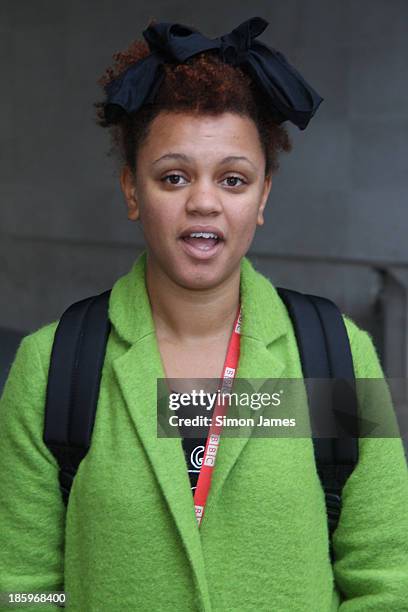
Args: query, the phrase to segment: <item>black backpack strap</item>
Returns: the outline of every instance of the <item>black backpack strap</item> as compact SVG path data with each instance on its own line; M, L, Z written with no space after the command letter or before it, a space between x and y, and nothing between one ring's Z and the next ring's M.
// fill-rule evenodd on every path
M44 429L43 440L60 465L59 479L63 500L67 504L72 483L79 465L89 449L98 400L100 381L106 346L110 330L110 322L108 316L110 289L103 293L78 301L65 310L58 324L55 334L51 355L46 396Z
M347 332L341 312L331 300L282 288L277 288L278 293L285 304L292 320L299 349L304 379L336 379L330 405L331 415L325 415L326 421L330 423L331 431L342 431L337 425L339 411L346 406L347 415L357 423L358 412L353 361ZM313 437L316 465L325 495L330 537L337 526L341 509L341 495L344 484L358 462L358 438L347 435L335 438ZM314 411L313 385L306 383L309 402L312 431L317 432L319 415L316 411L322 404L318 402Z

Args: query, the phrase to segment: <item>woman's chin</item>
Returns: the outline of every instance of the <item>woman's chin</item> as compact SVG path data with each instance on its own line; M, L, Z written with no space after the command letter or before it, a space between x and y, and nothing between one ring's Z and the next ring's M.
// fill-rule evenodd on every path
M174 282L185 289L196 290L209 290L216 287L225 281L231 275L230 267L225 265L221 265L221 262L205 266L201 265L194 265L188 264L178 261L176 266L172 270L171 276Z

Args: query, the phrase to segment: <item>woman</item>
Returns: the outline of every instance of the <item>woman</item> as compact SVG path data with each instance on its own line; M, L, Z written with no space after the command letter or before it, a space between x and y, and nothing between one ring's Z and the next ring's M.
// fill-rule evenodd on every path
M272 283L254 269L245 255L263 215L279 153L292 147L282 122L287 119L304 129L321 100L281 55L266 50L255 38L267 24L257 17L213 42L183 25L153 24L143 33L150 46L138 42L116 57L117 63L102 81L108 98L97 106L101 125L110 127L124 162L120 178L130 220L140 222L147 247L128 273L114 283L109 304L110 332L91 447L78 469L66 512L59 491L57 463L42 439L47 372L57 320L27 336L20 345L1 400L0 421L1 504L0 591L38 592L65 589L68 609L81 611L142 610L230 611L273 610L281 612L407 610L408 593L408 479L401 439L361 439L359 463L345 485L341 518L333 540L336 562L331 566L324 495L316 472L311 438L221 439L202 521L190 489L198 483L189 478L180 438L157 439L156 382L158 378L219 378L223 373L238 311L243 315L236 378L303 378L298 349L289 316ZM357 378L381 378L383 374L370 336L345 317Z

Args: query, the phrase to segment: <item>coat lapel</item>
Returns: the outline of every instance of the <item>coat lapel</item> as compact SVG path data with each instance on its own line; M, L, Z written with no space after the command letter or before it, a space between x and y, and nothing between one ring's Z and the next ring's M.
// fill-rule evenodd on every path
M116 332L127 345L127 350L113 361L113 368L138 437L144 447L187 551L204 601L209 601L200 536L205 528L205 518L199 531L194 514L194 505L181 440L177 438L157 438L157 379L165 377L145 282L146 252L143 252L133 265L129 273L118 280L112 289L109 306L109 317ZM238 365L237 378L256 379L279 378L286 366L275 349L275 342L287 333L289 318L276 290L266 278L254 270L249 260L244 258L241 263L241 283L240 288L242 315L240 360ZM208 516L228 475L250 437L222 439L218 454L206 510Z
M134 424L136 432L146 452L168 505L168 510L172 515L188 554L203 598L208 600L207 587L199 532L194 513L194 506L186 464L180 438L157 438L156 379L164 377L160 356L156 354L157 344L155 334L148 334L137 340L126 353L112 363L131 418Z

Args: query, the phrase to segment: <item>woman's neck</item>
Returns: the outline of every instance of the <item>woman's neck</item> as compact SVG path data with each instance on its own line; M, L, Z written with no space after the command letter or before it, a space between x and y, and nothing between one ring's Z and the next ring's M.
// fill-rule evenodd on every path
M147 257L146 276L146 283L157 333L176 342L186 342L200 340L214 340L231 333L238 307L240 294L240 266L221 284L210 289L188 289L177 284L153 265Z

